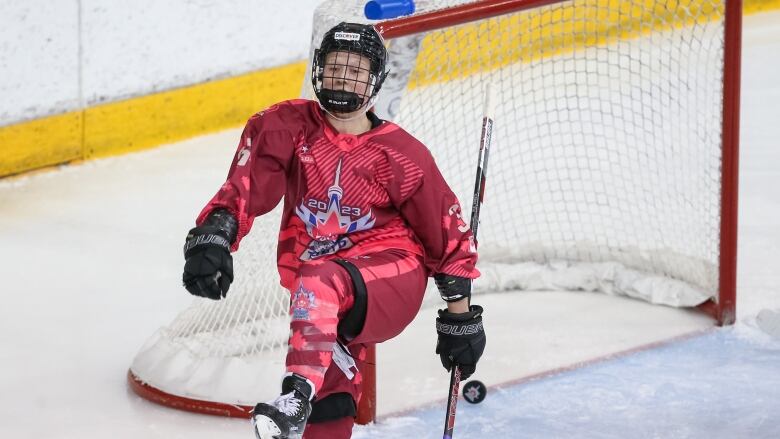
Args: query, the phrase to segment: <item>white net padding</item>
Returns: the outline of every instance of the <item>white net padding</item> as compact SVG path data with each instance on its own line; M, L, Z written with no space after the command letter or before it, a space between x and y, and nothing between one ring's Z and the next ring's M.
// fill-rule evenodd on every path
M723 44L723 3L716 1L580 0L565 2L390 41L392 73L377 104L377 112L397 122L430 148L443 174L469 212L480 136L484 84L490 82L499 93L479 239L481 278L475 284L476 292L528 289L584 290L626 295L673 306L693 306L717 295L718 282ZM130 369L142 380L166 393L204 400L247 405L274 397L286 354L288 293L279 286L275 265L279 210L259 219L235 256L236 280L224 302L198 300L143 347ZM315 22L313 42L338 21L362 21L363 1L324 1ZM465 2L417 2L419 12ZM439 303L436 293L427 296L426 303Z

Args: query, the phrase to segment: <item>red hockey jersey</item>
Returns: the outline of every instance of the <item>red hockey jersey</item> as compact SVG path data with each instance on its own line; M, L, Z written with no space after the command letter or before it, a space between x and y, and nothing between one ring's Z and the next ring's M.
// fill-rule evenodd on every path
M387 249L403 249L422 256L429 274L442 273L471 278L480 275L475 266L477 258L471 231L462 218L458 201L440 173L428 148L392 122L385 122L360 135L340 134L328 122L316 101L293 100L280 103L251 117L245 127L226 182L198 216L197 223L201 224L213 209L225 208L236 216L240 228L232 250L237 250L241 240L250 230L254 218L270 211L284 198L284 206L277 251L278 266L283 286L289 288L301 263L315 259L364 255Z

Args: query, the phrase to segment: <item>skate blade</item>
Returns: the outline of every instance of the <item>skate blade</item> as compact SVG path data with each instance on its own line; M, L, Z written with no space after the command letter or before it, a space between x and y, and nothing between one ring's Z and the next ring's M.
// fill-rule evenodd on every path
M257 439L281 439L281 431L274 421L269 417L262 415L255 415L252 420Z

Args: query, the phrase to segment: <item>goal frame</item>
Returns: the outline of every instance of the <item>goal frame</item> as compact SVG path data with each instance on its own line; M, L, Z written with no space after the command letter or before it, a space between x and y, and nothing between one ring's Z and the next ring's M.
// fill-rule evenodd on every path
M739 153L740 90L742 29L742 0L724 0L724 37L722 122L721 141L722 148L721 169L721 187L719 265L719 289L716 301L708 301L697 307L715 319L719 326L734 324L736 317L736 297ZM568 0L484 0L427 13L382 22L374 25L386 39L397 38L444 28L563 2Z
M714 318L718 325L729 325L735 323L736 301L737 239L740 88L742 10L742 0L724 0L724 36L721 144L722 148L721 167L719 270L719 282L717 298L700 305L699 309ZM562 2L567 0L483 0L402 18L379 22L374 25L386 39L398 38ZM163 405L187 411L220 416L249 418L253 407L210 401L197 400L170 394L150 386L128 370L127 378L130 389L144 398ZM368 350L367 367L364 371L365 387L364 394L358 405L357 423L364 424L374 421L376 417L376 353L373 347Z

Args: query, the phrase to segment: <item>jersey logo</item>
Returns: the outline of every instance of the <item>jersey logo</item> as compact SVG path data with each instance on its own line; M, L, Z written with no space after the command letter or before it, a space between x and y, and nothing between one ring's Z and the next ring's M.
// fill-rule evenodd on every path
M310 210L305 199L296 208L296 213L306 226L307 233L312 239L308 247L300 257L301 260L309 260L336 253L340 250L351 247L353 244L346 235L359 231L367 230L373 227L375 220L371 209L364 215L360 216L360 209L341 205L341 200L343 196L343 190L340 185L340 179L342 160L338 161L334 183L328 190L328 202L324 209L315 208L318 203L309 203L314 210ZM355 213L359 217L353 221L351 213Z
M314 163L314 158L311 152L311 148L308 144L304 143L299 150L298 154L299 160L303 163Z
M310 310L317 308L316 299L314 292L304 288L304 287L301 281L298 288L293 294L291 301L291 306L292 320L310 320Z

